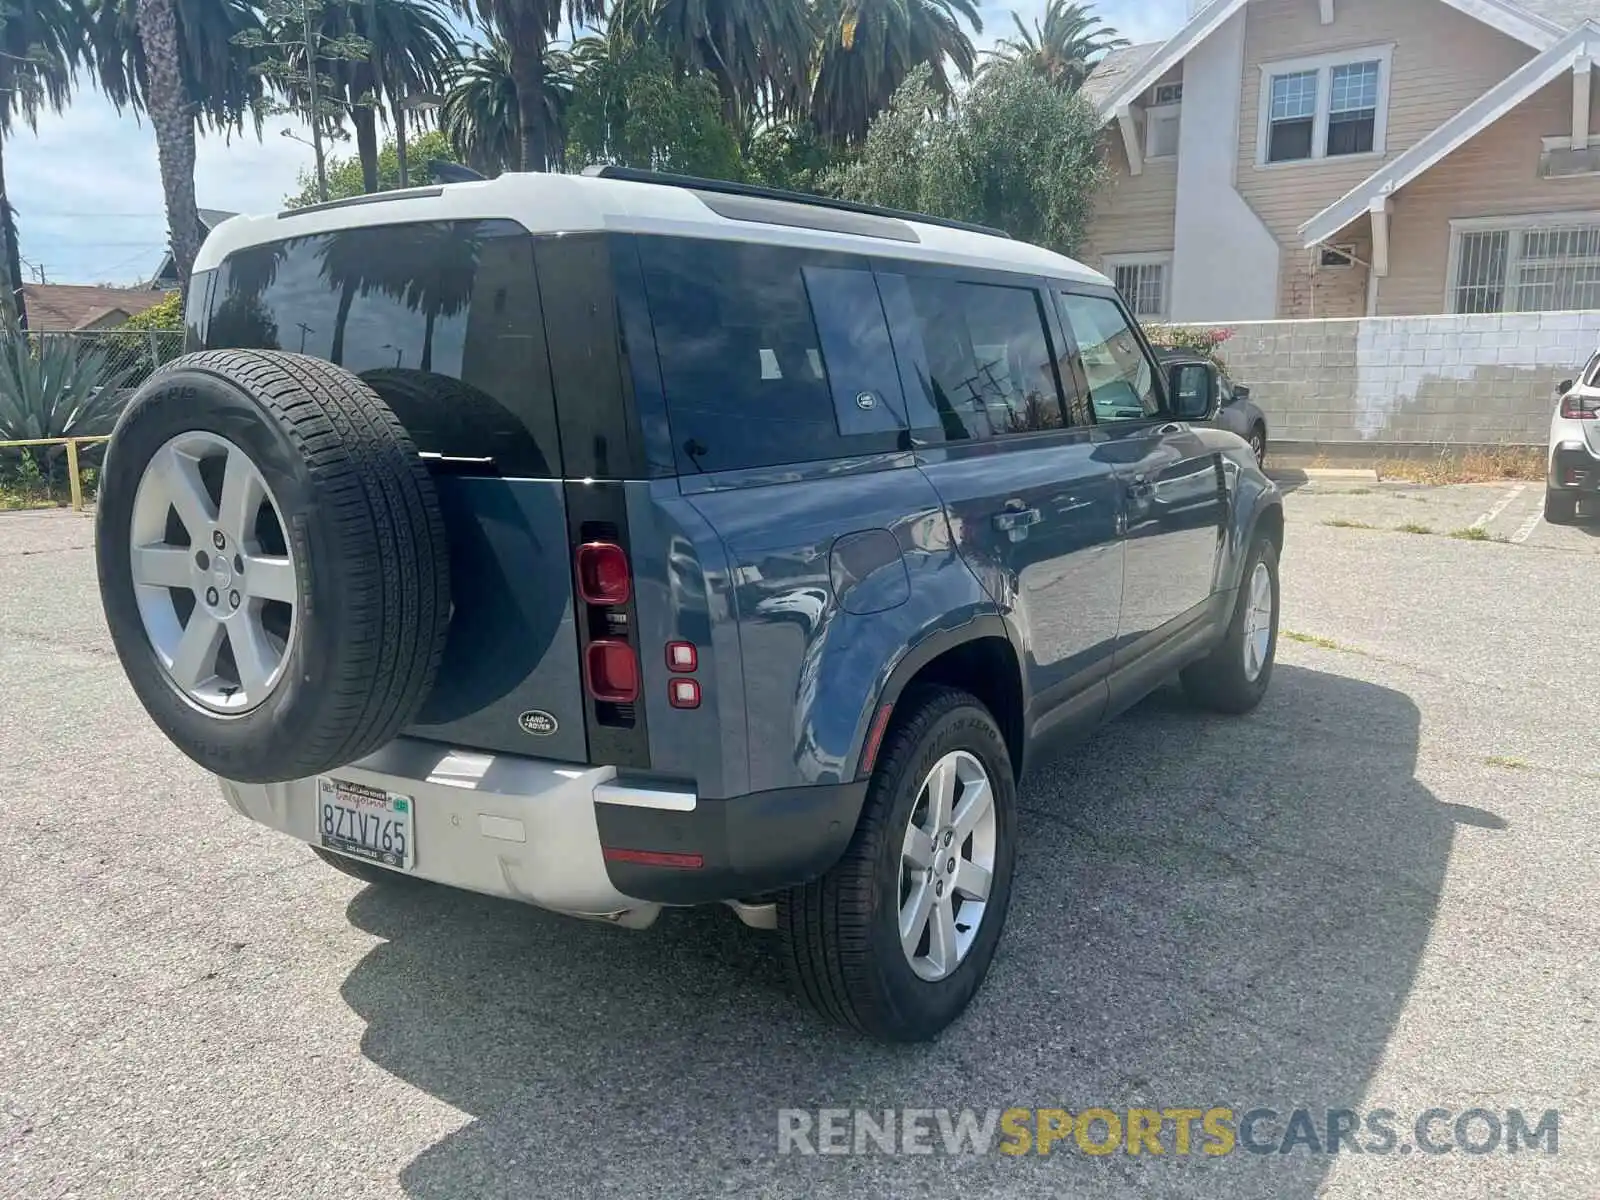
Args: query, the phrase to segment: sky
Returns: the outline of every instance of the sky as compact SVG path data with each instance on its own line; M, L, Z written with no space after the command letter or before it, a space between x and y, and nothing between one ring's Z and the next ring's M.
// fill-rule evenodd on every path
M48 283L136 283L150 279L165 255L166 225L154 136L148 121L117 112L98 93L85 88L63 115L41 114L36 134L19 121L4 145L6 183L17 217L26 276L37 281L41 268ZM299 191L298 175L313 165L310 146L282 135L309 136L303 124L287 117L268 120L263 136L201 137L195 178L199 206L237 212L275 211L286 197ZM1165 39L1182 24L1188 0L1099 0L1101 17L1135 43ZM982 5L984 30L977 43L984 48L1015 31L1008 12L1015 9L1028 23L1045 8L1045 0L1007 0ZM353 142L334 145L333 154L353 154Z

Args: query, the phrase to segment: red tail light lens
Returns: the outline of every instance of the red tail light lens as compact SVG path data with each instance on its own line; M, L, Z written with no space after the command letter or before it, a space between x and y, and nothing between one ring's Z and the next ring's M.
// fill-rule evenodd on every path
M580 595L586 603L607 606L620 606L627 602L631 593L631 572L626 555L618 545L602 542L592 542L579 546L576 556L576 570Z
M585 651L585 678L589 692L596 700L620 704L632 703L638 698L640 682L639 664L633 648L624 642L608 639L591 642Z
M1579 396L1575 393L1568 393L1562 400L1560 414L1563 419L1587 420L1600 418L1600 399Z

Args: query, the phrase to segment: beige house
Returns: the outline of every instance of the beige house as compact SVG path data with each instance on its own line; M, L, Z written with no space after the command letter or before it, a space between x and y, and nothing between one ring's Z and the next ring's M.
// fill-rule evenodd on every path
M1191 322L1600 308L1600 89L1593 86L1593 59L1600 54L1600 0L1210 0L1166 43L1132 47L1109 56L1091 76L1084 93L1106 124L1111 179L1100 198L1084 258L1112 276L1141 317Z

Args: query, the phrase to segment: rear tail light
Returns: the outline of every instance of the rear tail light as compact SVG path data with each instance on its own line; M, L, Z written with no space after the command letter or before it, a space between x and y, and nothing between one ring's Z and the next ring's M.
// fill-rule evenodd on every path
M1575 393L1569 393L1562 398L1560 414L1563 419L1585 420L1600 417L1600 398L1579 396Z
M596 700L617 704L632 704L638 697L640 676L638 660L633 648L625 642L608 639L592 641L586 649L584 662L586 686Z
M604 542L590 542L579 546L576 555L576 571L580 596L586 603L603 606L620 606L626 604L631 594L631 572L625 552L617 545Z

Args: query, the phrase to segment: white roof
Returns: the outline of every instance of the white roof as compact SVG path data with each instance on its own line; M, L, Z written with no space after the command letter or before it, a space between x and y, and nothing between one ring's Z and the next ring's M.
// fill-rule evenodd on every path
M1188 23L1104 94L1089 81L1090 93L1096 97L1095 108L1101 123L1111 120L1120 109L1139 97L1246 4L1249 0L1211 0L1192 16ZM1553 20L1510 0L1441 0L1447 4L1540 51L1544 51L1560 39L1565 29ZM1108 57L1107 65L1116 62Z
M1041 274L1083 282L1108 283L1105 277L1080 263L1031 244L971 231L907 220L919 240L915 242L722 217L689 188L564 174L512 174L490 181L455 184L384 194L384 198L274 215L233 218L216 227L204 243L195 269L216 268L229 253L258 244L348 228L424 221L511 219L535 233L616 232L659 234L783 245Z
M1581 61L1600 54L1600 25L1589 19L1392 160L1379 168L1344 196L1312 218L1300 230L1306 247L1313 247L1334 236L1378 202L1393 194Z

